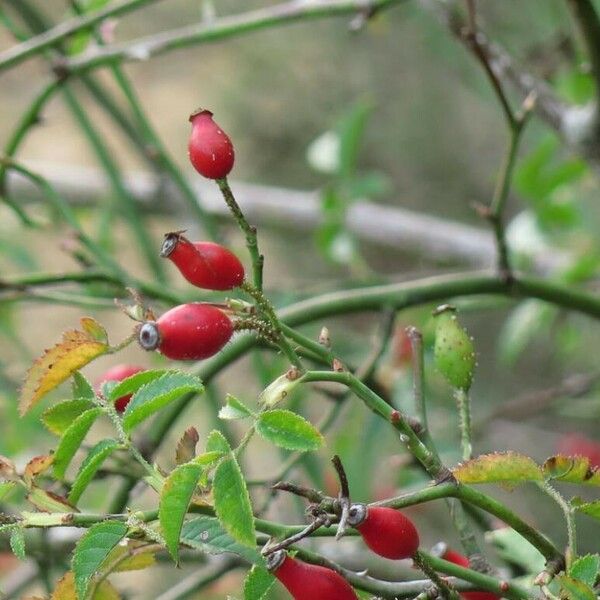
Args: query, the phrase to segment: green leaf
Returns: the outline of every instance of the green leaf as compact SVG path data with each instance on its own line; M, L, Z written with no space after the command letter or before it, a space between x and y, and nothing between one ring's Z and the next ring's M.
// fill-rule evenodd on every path
M589 502L583 502L577 499L573 499L571 503L576 510L591 517L595 518L600 520L600 500Z
M128 432L144 420L184 394L194 392L199 393L204 390L203 384L199 378L193 375L176 371L170 371L141 387L132 397L125 411L123 418L124 429ZM122 392L117 391L120 386L116 386L112 391L111 398L116 398L115 394L122 395Z
M278 446L289 450L306 451L316 450L322 446L324 442L323 436L315 427L301 416L288 410L275 409L260 414L256 421L256 430L262 437Z
M188 463L179 466L172 471L164 483L161 494L159 506L159 519L163 536L168 550L177 564L179 560L179 541L184 519L202 473L202 466L192 463Z
M531 481L539 481L543 479L540 467L529 457L512 452L483 455L461 464L452 471L458 482L471 484L494 483L513 485Z
M17 483L16 481L0 481L0 501L2 501L9 496L9 495L14 489Z
M118 399L124 396L136 393L141 387L158 379L169 373L176 372L176 371L160 370L150 370L137 373L118 382L112 387L108 396L108 400L113 404Z
M91 526L77 544L73 555L72 566L78 600L85 600L90 581L114 547L126 536L128 527L125 523L116 521L105 521Z
M553 479L570 483L591 485L600 486L600 471L590 464L589 458L581 456L571 456L557 455L549 458L545 461L542 468L545 479Z
M223 456L223 452L214 451L210 451L199 455L193 458L191 462L195 464L200 465L205 468L213 464L219 460Z
M254 565L247 575L244 582L244 600L263 600L269 590L272 586L275 580L274 576L266 569L258 565Z
M592 555L587 555L577 558L572 564L568 573L571 578L578 580L590 587L594 586L597 580L600 569L600 557L597 553Z
M584 583L567 576L564 575L556 577L561 586L563 592L565 592L565 596L560 596L565 598L565 600L597 600L596 595L592 589Z
M86 49L92 38L92 32L88 29L83 29L76 32L68 38L67 49L67 55L74 56L81 53ZM105 6L110 0L89 0L84 3L80 2L80 6L83 6L83 14L98 10Z
M226 405L220 409L218 416L222 419L227 420L243 419L252 416L252 411L247 407L238 399L230 394L226 395Z
M72 378L72 392L73 398L77 398L89 400L94 400L95 396L95 392L92 386L85 376L79 371L74 371Z
M106 458L119 447L119 443L112 439L104 439L96 444L89 452L87 456L82 463L73 483L68 498L73 504L77 504L81 496Z
M231 448L226 438L220 431L216 430L212 430L209 434L206 445L206 452L218 452L222 454L226 454L231 452Z
M71 461L84 439L95 420L102 412L100 408L94 408L83 413L73 421L71 425L66 429L61 439L54 455L53 471L56 479L62 479Z
M226 530L236 541L252 547L256 546L256 538L252 508L246 485L239 466L234 456L230 453L230 456L221 461L215 470L213 482L214 507L217 516Z
M47 409L41 416L42 421L49 431L59 436L61 436L77 417L88 410L92 409L95 405L91 400L84 398L78 398L76 399L63 401Z
M213 517L206 516L202 516L186 522L183 527L181 535L181 542L195 549L211 554L233 553L243 558L253 564L264 566L264 560L256 546L250 547L241 544L235 541L225 530L219 520Z
M356 103L348 113L344 115L338 124L337 129L340 139L340 176L343 178L349 178L356 170L360 145L361 141L368 118L371 113L373 108L371 104L363 101Z
M10 537L10 545L11 549L15 556L21 560L26 560L25 541L24 530L20 527L16 527L11 530Z

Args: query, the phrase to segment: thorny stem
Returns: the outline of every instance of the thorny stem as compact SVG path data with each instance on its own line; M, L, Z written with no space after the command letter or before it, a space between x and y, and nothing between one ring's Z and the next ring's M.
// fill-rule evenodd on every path
M459 600L459 596L457 592L450 587L439 575L430 563L428 555L423 552L417 550L417 551L412 558L416 566L428 577L436 587L442 597L446 600Z
M216 181L219 188L232 215L246 238L246 244L251 258L253 275L253 282L254 286L258 292L262 293L263 281L263 272L264 256L259 252L256 228L250 225L237 202L226 177Z
M564 499L562 495L547 482L537 484L537 485L557 503L564 515L567 527L568 539L568 547L565 556L567 570L572 562L577 556L577 540L575 516L574 512L570 504Z
M249 282L245 280L240 287L254 299L260 312L269 323L277 337L276 342L279 347L286 356L292 365L296 367L300 372L304 372L304 367L297 353L292 347L283 332L280 321L271 303L261 290Z

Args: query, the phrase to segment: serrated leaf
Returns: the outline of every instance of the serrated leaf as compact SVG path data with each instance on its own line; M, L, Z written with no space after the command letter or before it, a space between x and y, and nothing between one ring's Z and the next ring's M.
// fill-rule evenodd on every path
M91 409L95 406L93 402L85 398L75 398L77 399L63 401L47 409L42 415L42 421L49 431L59 436L62 435L75 419L86 411Z
M83 399L92 401L95 397L95 392L92 386L85 376L80 371L74 371L72 379L72 394L73 398Z
M9 494L13 491L17 484L17 482L13 481L4 481L0 483L0 501L2 501L9 496Z
M243 419L252 416L252 411L238 399L229 393L226 397L226 405L221 408L218 415L222 420L232 420Z
M244 600L263 600L269 590L272 586L275 580L274 576L265 568L257 565L254 565L247 575L244 581Z
M12 551L17 558L21 560L26 560L25 541L24 530L20 527L16 527L11 530L10 537L10 546Z
M545 461L542 467L543 473L545 478L571 483L591 485L600 485L600 471L595 467L591 466L589 458L581 456L569 456L557 455L549 458Z
M191 460L192 463L203 466L205 468L213 464L219 460L223 455L223 453L216 451L210 451L199 455Z
M54 461L53 466L54 474L57 479L62 479L71 461L84 439L95 420L102 412L100 408L94 408L83 413L73 421L71 425L65 431L61 439L54 455Z
M90 317L84 317L80 319L83 330L93 339L104 344L108 344L108 336L106 331L103 326L94 319Z
M27 373L24 383L21 389L19 401L19 411L22 416L39 402L44 395L58 386L74 373L97 357L105 353L110 348L106 342L98 341L95 336L97 332L93 329L90 318L83 318L81 322L84 330L70 330L64 333L60 342L51 348L46 350L42 356L36 360ZM89 333L94 330L94 334Z
M159 519L163 536L168 550L177 564L179 560L179 540L185 516L202 472L202 466L189 462L174 469L164 483L161 494L159 508Z
M220 431L216 430L212 430L209 434L207 439L206 448L207 453L210 452L218 452L222 454L226 454L231 452L231 447L225 437Z
M173 371L161 369L162 370L148 370L139 372L118 382L111 382L115 385L110 390L110 392L107 397L110 402L114 403L120 397L136 393L143 386L152 382Z
M596 595L592 589L584 583L567 576L563 575L556 578L561 585L562 591L566 594L563 596L567 600L597 600Z
M64 513L79 512L77 508L73 505L65 498L56 494L33 485L25 499L35 506L38 510L51 513L54 512Z
M513 452L482 455L461 464L452 471L458 481L471 484L490 483L497 483L514 485L529 481L542 481L542 473L539 466L529 457Z
M27 486L30 487L36 477L46 471L53 463L53 456L41 455L43 456L37 456L30 460L27 464L24 471L23 478Z
M106 458L119 447L119 443L112 439L104 439L99 442L91 449L86 457L83 461L75 478L68 496L68 500L74 504L77 504L81 496Z
M188 393L194 392L199 393L204 390L203 384L199 378L188 373L170 371L140 388L132 397L123 416L123 425L125 430L129 432L137 425L150 416L171 402Z
M572 578L578 580L590 587L595 585L600 569L600 557L597 553L592 555L586 555L578 558L571 564L568 575Z
M265 439L276 445L289 450L304 451L316 450L322 446L324 442L323 436L312 424L299 415L288 410L277 409L260 413L256 421L256 431Z
M74 576L72 571L68 571L58 582L50 600L77 600L77 596L75 586ZM91 600L120 600L120 595L110 582L105 580L98 585Z
M113 548L126 536L128 527L125 523L116 521L105 521L94 525L86 532L76 545L72 561L72 567L78 600L85 600L87 591L92 578Z
M252 564L256 564L264 566L264 560L256 547L249 547L236 542L225 530L219 520L213 517L203 516L186 522L183 527L181 535L181 542L195 549L211 554L233 553L243 558Z
M234 456L232 454L222 460L217 467L214 474L213 485L214 508L217 516L226 530L236 541L249 546L255 546L256 540L252 507L244 478Z
M571 502L574 508L578 511L582 513L600 520L600 500L595 501L591 502L584 502L573 499Z
M196 454L196 446L199 440L199 435L197 430L195 427L191 427L186 430L181 438L177 443L175 460L177 465L180 465L188 462L194 458Z

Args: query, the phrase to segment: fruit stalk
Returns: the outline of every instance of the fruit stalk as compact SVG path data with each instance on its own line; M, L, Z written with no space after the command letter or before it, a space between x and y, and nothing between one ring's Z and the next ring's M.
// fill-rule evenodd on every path
M469 392L464 389L455 389L454 395L459 413L461 438L462 456L463 460L467 461L472 458L472 443L471 406Z
M220 190L229 209L241 230L245 234L247 247L252 260L253 282L255 287L262 292L263 282L263 272L264 256L260 253L258 245L256 228L249 224L234 196L226 177L221 179L216 180Z

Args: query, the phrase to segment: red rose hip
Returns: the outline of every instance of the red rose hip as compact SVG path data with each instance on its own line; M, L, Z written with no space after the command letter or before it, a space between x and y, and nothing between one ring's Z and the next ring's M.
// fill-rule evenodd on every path
M282 550L272 553L268 558L268 568L273 574L286 588L295 600L359 600L351 585L338 573L330 569L321 566L305 563L290 557Z
M233 333L233 324L225 313L212 305L200 303L191 303L174 307L165 313L156 321L148 321L141 326L138 336L139 343L145 350L157 350L162 354L174 360L198 360L207 358L217 353L229 340Z
M221 179L227 176L234 166L234 148L230 139L213 120L213 113L204 109L199 109L191 115L189 119L192 124L192 129L188 145L188 151L190 160L195 169L203 176L210 179Z
M96 388L99 393L103 384L110 381L119 382L138 373L145 371L144 367L124 364L120 364L112 367L105 372L98 381ZM115 408L119 413L123 413L133 394L129 394L118 398L115 402Z
M187 281L196 286L205 289L221 291L233 289L243 282L245 273L242 263L230 250L218 244L206 241L202 242L191 242L179 232L166 233L161 250L161 256L168 258L174 263Z
M349 510L348 524L357 529L368 547L377 554L386 558L397 560L412 557L417 550L420 542L418 533L411 520L399 511L393 508L376 506L367 506L363 504L353 504Z

